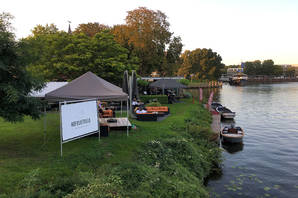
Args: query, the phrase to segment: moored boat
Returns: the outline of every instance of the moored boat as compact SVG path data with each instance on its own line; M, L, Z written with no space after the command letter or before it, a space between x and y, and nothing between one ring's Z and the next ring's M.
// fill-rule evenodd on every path
M229 83L230 85L243 86L247 84L248 76L246 74L238 73L240 74L233 75L231 79L230 78Z
M223 142L236 143L241 143L243 141L244 133L243 129L240 127L234 127L232 124L230 127L226 126L221 130L221 134L222 140Z
M231 111L231 110L227 108L222 106L218 106L216 109L217 112L220 113L222 118L227 119L233 119L236 115L236 113Z
M217 107L222 107L222 105L220 103L216 102L212 102L211 104L211 108L214 110L216 110Z

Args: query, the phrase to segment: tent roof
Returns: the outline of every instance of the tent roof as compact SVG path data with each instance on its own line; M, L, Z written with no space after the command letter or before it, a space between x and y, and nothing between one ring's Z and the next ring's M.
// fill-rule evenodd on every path
M63 86L67 84L69 82L47 82L44 88L39 91L33 91L29 94L31 97L44 98L46 94Z
M128 96L127 94L123 92L121 88L108 82L101 78L91 72L88 72L75 79L66 85L62 87L50 92L45 95L48 100L62 101L65 100L75 100L95 98L102 100L127 100Z
M176 88L186 88L186 86L180 83L175 80L171 79L161 79L163 80L158 80L154 82L149 85L151 87L155 87L167 89Z

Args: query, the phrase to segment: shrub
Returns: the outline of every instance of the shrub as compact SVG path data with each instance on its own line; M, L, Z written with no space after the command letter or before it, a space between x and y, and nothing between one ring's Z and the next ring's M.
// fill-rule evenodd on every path
M138 86L143 87L147 87L150 83L148 81L139 79L137 82Z
M150 101L156 100L160 103L163 104L167 104L168 102L168 97L165 95L141 95L140 97L141 101L143 101L145 103L152 102Z
M186 128L188 128L187 132L191 135L192 138L197 139L203 139L210 140L213 135L212 130L211 132L210 128L206 127L201 127L198 125L190 125Z
M158 102L151 102L145 105L147 107L157 107L162 105Z
M81 187L76 189L71 193L64 197L67 198L80 198L84 197L103 198L119 198L123 197L122 194L122 190L120 186L110 183L109 182L97 179L97 180L91 183L84 187Z
M189 86L190 81L187 79L183 79L179 80L180 83L187 86L188 84Z

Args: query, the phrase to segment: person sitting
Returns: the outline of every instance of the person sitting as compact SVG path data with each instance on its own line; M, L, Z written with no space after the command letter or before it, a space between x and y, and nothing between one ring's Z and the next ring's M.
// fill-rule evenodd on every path
M103 118L103 116L104 112L102 108L100 108L98 109L99 115L100 116L98 117Z
M100 100L98 100L97 103L99 109L102 109L102 104Z
M133 106L138 105L138 103L136 99L137 98L133 98L132 104Z
M97 102L99 117L102 118L103 117L104 111L103 106L100 100L98 100Z
M132 103L132 105L133 109L134 109L139 106L139 104L135 97L134 96Z
M147 111L146 110L142 108L138 108L136 111L137 114L143 113L147 113Z

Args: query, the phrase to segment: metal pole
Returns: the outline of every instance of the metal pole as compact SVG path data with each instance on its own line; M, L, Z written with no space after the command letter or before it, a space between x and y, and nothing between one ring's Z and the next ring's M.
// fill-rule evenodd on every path
M99 112L97 103L97 99L96 102L96 106L97 112L97 116L98 130L98 138L100 142L100 134L101 136L100 131L100 123L98 114Z
M46 107L44 104L44 145L46 142Z
M121 99L121 118L122 116L122 103L123 101Z
M128 127L128 116L129 118L128 111L128 99L127 101L127 136L129 136Z
M62 144L63 146L62 133L62 122L61 107L61 103L59 102L60 117L60 144L61 158L63 155L63 151Z
M131 107L132 91L132 76L130 76L129 79L129 85L130 83L129 90L129 106L130 104L129 109L130 113L132 113L131 110L132 110ZM127 105L128 107L128 102Z

